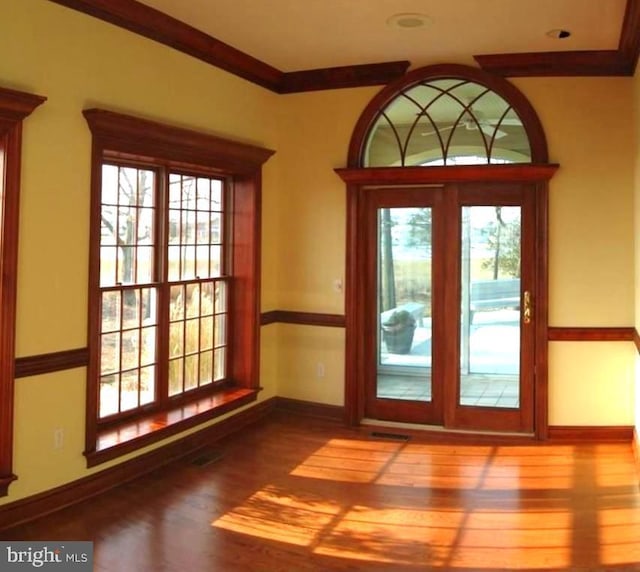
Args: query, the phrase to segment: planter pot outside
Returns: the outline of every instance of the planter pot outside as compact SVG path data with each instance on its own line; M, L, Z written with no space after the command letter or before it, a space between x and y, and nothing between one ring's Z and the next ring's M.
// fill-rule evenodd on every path
M413 340L416 325L411 325L400 328L395 327L389 328L382 327L383 335L383 339L389 353L398 354L407 354L410 352Z

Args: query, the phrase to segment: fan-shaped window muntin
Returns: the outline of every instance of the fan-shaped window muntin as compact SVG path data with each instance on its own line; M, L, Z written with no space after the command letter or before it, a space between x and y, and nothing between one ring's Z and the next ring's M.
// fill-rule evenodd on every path
M364 167L417 166L431 164L456 164L463 158L465 164L531 163L531 149L528 136L522 121L515 109L500 95L484 85L465 79L450 78L422 81L403 90L379 111L365 140Z

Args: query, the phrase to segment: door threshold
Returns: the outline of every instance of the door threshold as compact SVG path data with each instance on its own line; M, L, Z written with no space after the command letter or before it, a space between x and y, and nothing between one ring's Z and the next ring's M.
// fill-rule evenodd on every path
M533 433L510 432L500 431L461 429L453 429L438 425L430 425L414 423L409 423L365 418L359 423L364 427L390 427L396 429L401 429L419 432L425 434L436 434L445 437L451 437L458 436L471 438L486 437L492 437L529 440L535 440L537 436Z

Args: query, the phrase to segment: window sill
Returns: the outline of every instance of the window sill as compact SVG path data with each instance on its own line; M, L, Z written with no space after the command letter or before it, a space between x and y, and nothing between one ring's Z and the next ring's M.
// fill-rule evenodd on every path
M84 453L88 467L93 467L129 453L227 413L256 400L259 390L233 387L180 406L174 409L154 414L102 430L98 434L95 450Z

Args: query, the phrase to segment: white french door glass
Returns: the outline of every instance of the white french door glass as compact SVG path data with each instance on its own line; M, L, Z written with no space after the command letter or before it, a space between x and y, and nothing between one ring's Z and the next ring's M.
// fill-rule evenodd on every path
M432 284L432 209L427 207L377 208L377 355L377 398L430 402L432 397L432 302L431 298Z
M521 279L521 206L466 206L461 209L461 248L460 380L459 405L518 409L520 403Z

